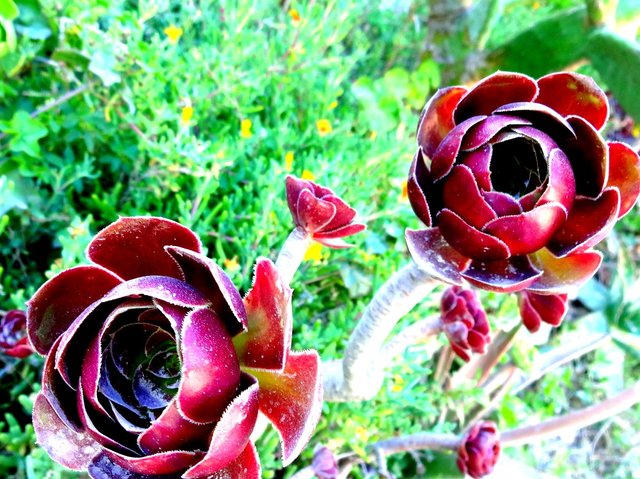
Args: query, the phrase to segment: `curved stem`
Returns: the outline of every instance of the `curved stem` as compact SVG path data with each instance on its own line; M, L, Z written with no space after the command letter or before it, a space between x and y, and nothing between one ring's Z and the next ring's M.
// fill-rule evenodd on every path
M311 236L300 227L296 227L290 234L284 244L276 260L275 264L280 273L281 277L286 284L289 284L304 258L304 256L312 242Z
M373 444L371 447L377 450L381 450L385 454L392 454L402 452L421 450L457 450L460 446L462 441L462 437L457 435L449 434L428 433L424 432L410 435L383 440Z
M640 402L640 381L630 388L611 398L605 400L598 404L558 417L545 421L539 424L528 426L507 431L501 434L501 442L503 446L517 446L557 436L566 431L578 430L618 414Z
M384 342L399 319L405 315L437 285L438 281L417 267L414 263L410 263L390 277L376 293L364 312L349 340L343 360L324 364L324 381L325 401L344 401L367 400L374 396L381 386L383 378L381 353Z

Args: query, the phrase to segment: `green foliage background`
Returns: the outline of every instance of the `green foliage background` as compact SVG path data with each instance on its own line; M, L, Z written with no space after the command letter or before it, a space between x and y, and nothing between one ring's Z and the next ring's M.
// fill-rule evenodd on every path
M478 0L467 7L452 0L408 1L323 0L306 2L178 0L5 0L0 6L0 309L20 308L43 281L65 268L85 262L83 250L93 234L121 215L160 215L183 223L201 236L210 256L223 265L242 292L250 286L252 266L257 256L274 257L292 227L284 198L284 177L308 171L347 200L368 224L368 231L352 239L356 247L345 251L322 250L321 258L305 262L294 280L295 349L316 348L325 360L340 356L349 333L374 291L407 259L403 229L419 226L402 191L414 147L413 134L419 112L428 96L445 84L471 81L500 68L539 76L556 69L573 68L595 76L637 120L640 116L640 103L635 84L640 77L639 16L633 2L560 0ZM640 373L637 256L638 216L631 213L604 247L610 262L574 303L578 312L544 345L523 334L503 362L512 362L526 372L544 350L567 342L569 335L608 331L615 339L608 346L556 370L517 394L507 395L492 416L504 428L565 412L617 393ZM446 392L434 376L438 344L422 344L410 349L391 370L381 393L368 404L325 404L323 418L305 454L285 471L279 470L276 435L270 431L258 442L265 477L286 477L309 463L314 444L326 444L338 452L355 450L364 460L353 477L367 477L367 468L375 466L366 446L376 440L416 431L455 432L488 397L472 385ZM640 426L639 408L566 441L505 452L511 456L562 477L631 477L640 455L634 431ZM33 394L38 390L40 359L33 357L22 361L0 358L0 476L21 479L82 477L55 466L35 443L29 415ZM423 454L390 458L390 471L398 477L448 477L453 457ZM518 322L515 298L485 294L494 328L508 329ZM438 295L434 293L398 327L437 309ZM184 32L174 45L164 31L174 25ZM333 131L321 136L316 121L326 119ZM251 135L242 135L241 121L251 120ZM193 118L183 122L183 108L192 105Z

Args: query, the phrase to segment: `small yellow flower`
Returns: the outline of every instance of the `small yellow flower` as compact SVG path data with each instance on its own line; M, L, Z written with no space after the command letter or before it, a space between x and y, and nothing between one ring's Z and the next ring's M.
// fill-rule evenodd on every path
M315 176L312 172L308 170L304 170L302 173L301 178L304 180L308 180L313 181L315 180Z
M290 17L293 24L297 24L301 21L301 17L299 12L297 9L293 8L291 9L290 9L288 13Z
M225 151L222 149L218 151L215 156L216 156L217 159L224 159L226 155Z
M88 232L85 227L82 224L77 226L72 226L68 228L69 233L72 239L75 239L82 236L86 235Z
M194 110L192 106L191 105L187 105L182 108L181 115L181 123L186 125L187 124L188 124L191 119L193 115Z
M402 200L407 200L408 198L408 183L405 179L402 184L401 197Z
M170 26L164 29L163 31L167 37L170 44L176 44L179 40L183 33L183 29L174 25L170 25Z
M536 1L537 2L534 2L532 6L533 10L538 10L540 7L540 3Z
M370 435L369 431L364 427L360 426L355 429L355 434L361 441L365 442L369 440Z
M248 119L243 119L241 122L240 136L243 138L251 138L252 136L252 130L251 132L252 125L252 121Z
M405 385L405 381L403 377L399 375L395 374L393 378L393 384L391 388L392 392L401 392Z
M328 119L320 119L316 121L316 125L318 132L321 136L325 136L333 131L331 124Z
M328 109L330 111L334 109L338 106L338 102L335 100L329 104Z
M292 151L288 151L285 155L285 171L290 172L292 171L292 169L294 158L294 154Z
M376 139L378 134L377 131L373 130L374 131L371 131L369 135L369 139L372 140L372 141Z
M315 242L313 242L306 252L304 256L304 261L320 261L322 258L322 244Z
M224 266L227 271L232 272L238 270L240 267L236 257L230 258L232 259L225 258L223 262Z

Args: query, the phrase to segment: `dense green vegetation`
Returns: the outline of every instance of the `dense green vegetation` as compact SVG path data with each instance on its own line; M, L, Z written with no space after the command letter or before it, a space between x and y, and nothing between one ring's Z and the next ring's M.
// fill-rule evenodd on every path
M589 1L477 0L467 11L454 1L386 1L344 0L300 2L249 1L15 0L0 4L0 310L20 309L44 280L65 268L86 262L83 251L93 234L120 216L159 215L178 221L199 233L207 249L244 293L250 285L253 264L258 255L274 258L292 227L283 189L287 173L310 177L335 190L359 212L369 229L351 239L356 248L338 251L323 248L305 262L294 280L294 349L316 348L324 360L337 357L371 294L407 259L404 228L419 226L403 191L415 144L413 136L419 112L428 96L441 86L471 81L497 69L517 70L537 77L555 69L574 68L594 76L640 121L640 102L632 82L640 77L639 14L632 1L605 2L604 19ZM636 380L640 373L640 303L637 296L639 215L630 213L602 248L608 257L600 273L576 299L568 321L548 338L519 333L512 351L501 361L514 363L526 373L535 372L536 360L546 351L588 333L610 332L613 339L597 350L557 368L519 392L506 395L491 416L503 429L568 411L613 395ZM411 348L389 371L384 388L374 400L365 404L325 404L322 422L306 452L285 471L279 471L277 436L269 430L258 443L265 477L287 477L309 463L315 444L327 445L337 452L354 451L373 465L366 446L377 439L418 431L450 432L459 430L488 398L472 384L448 391L434 372L440 345L436 341ZM640 458L636 435L640 422L639 408L567 438L505 453L559 477L632 478ZM0 476L20 479L84 477L56 466L36 444L29 416L33 393L38 390L41 359L0 358ZM451 457L422 454L390 457L389 468L397 477L421 477L417 470L452 470ZM494 331L511 329L519 321L515 297L483 293ZM608 131L638 145L633 121L618 110ZM399 326L436 310L440 295L433 294ZM364 465L354 468L354 477L365 477Z

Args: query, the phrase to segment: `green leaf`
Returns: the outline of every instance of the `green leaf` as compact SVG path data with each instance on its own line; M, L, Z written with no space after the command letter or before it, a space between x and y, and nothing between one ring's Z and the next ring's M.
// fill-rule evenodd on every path
M39 157L41 152L38 140L46 136L48 131L42 122L32 117L25 111L19 110L14 114L12 118L8 123L0 127L4 132L12 136L9 145L12 152L22 152L32 157Z
M637 79L640 78L640 47L638 43L629 41L607 29L602 29L594 32L588 37L586 44L586 52L594 67L611 90L624 109L637 120L640 120L640 99L638 95Z
M76 66L83 70L84 70L89 66L90 60L87 56L75 50L67 49L60 49L55 51L52 55L52 59L58 61L62 62L66 64L71 67L75 67Z
M92 55L89 65L89 70L98 76L102 81L104 85L108 87L116 83L120 82L121 78L120 74L114 71L114 68L116 64L116 60L113 54L99 51Z
M564 11L559 14L539 22L516 36L508 40L489 54L488 59L493 68L521 72L535 77L539 77L551 72L561 70L583 57L584 53L585 36L588 32L586 11L583 7Z
M346 265L340 269L340 273L345 285L349 291L349 295L353 298L363 296L369 293L372 287L372 281L371 277L360 270L354 267Z
M491 31L502 12L503 2L500 0L477 0L470 8L465 18L470 39L479 49L483 49L487 41Z
M18 0L17 4L20 14L15 23L15 27L17 32L22 35L33 40L45 40L53 33L47 19L43 14L40 4L38 0Z
M432 451L430 454L432 458L429 462L425 464L427 474L426 477L437 479L446 479L463 478L464 476L458 468L456 464L456 455L451 453L436 451Z
M19 13L20 13L18 8L13 0L2 0L0 3L0 16L10 21L18 17Z
M0 179L0 198L2 198L2 202L0 204L0 215L3 215L10 210L15 208L17 209L24 210L29 209L25 198L16 191L15 183L3 175Z
M4 30L4 34L5 40L0 43L0 59L6 55L15 50L16 46L16 37L15 30L11 21L4 18L0 17L0 27Z

